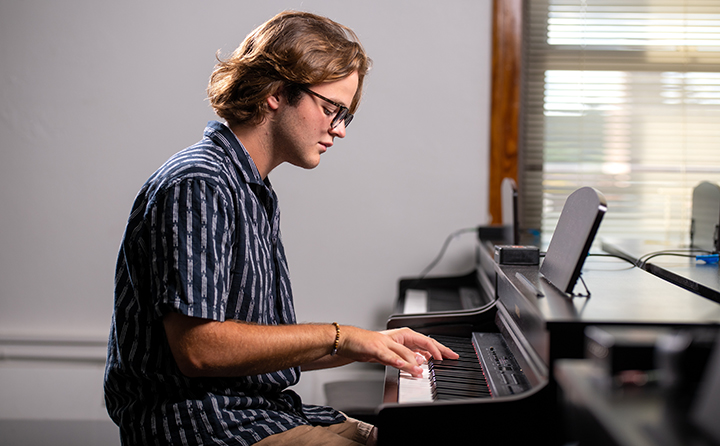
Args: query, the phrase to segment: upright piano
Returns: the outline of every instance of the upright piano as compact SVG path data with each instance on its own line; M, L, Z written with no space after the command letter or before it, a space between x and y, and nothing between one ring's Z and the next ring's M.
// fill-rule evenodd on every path
M462 355L458 361L429 361L422 379L415 379L386 367L383 403L378 410L379 445L392 445L418 443L464 444L498 441L510 444L539 441L543 444L562 444L564 439L556 386L553 377L553 362L561 358L582 358L584 354L584 329L589 325L647 325L668 327L713 326L720 324L720 305L674 285L616 258L588 257L581 276L588 291L582 296L572 296L559 290L545 279L537 266L500 265L494 262L491 251L485 242L478 242L478 268L471 273L455 277L400 280L396 313L389 318L387 328L407 326L441 341ZM457 294L473 286L482 299L475 309L413 313L404 312L408 291L443 289L445 293L452 293L454 281Z

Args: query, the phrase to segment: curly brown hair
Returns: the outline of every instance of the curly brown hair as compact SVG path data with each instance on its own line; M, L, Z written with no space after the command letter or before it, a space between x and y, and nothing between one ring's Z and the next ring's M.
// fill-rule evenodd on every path
M218 58L218 62L211 76L207 91L210 102L216 113L231 124L242 124L257 125L264 119L266 112L266 98L282 90L290 103L295 102L300 94L297 86L307 86L342 79L357 71L359 77L358 88L349 108L351 113L355 113L360 101L364 77L370 68L371 63L356 35L352 30L325 17L305 12L286 11L277 15L260 26L247 36L241 45L226 59Z

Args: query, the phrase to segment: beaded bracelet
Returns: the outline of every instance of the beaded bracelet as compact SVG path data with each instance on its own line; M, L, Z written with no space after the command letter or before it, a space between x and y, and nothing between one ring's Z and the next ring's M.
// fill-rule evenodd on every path
M340 327L338 323L333 321L332 326L333 324L336 330L336 335L334 343L333 349L331 352L331 356L332 356L336 355L338 350L340 337Z

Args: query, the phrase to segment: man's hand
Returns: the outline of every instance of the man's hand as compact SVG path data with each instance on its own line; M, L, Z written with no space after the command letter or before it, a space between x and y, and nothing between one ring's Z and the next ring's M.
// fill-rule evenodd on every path
M450 349L438 342L426 336L407 328L403 328L381 332L373 332L349 326L341 326L341 334L338 355L352 360L366 362L376 362L388 366L394 367L407 372L414 376L420 376L422 372L418 355L426 360L430 358L441 359L456 359L460 357Z
M458 359L459 355L454 352L449 348L437 341L433 339L407 328L400 328L398 329L388 330L380 332L390 337L395 341L420 354L427 360L433 358L437 360L448 359Z

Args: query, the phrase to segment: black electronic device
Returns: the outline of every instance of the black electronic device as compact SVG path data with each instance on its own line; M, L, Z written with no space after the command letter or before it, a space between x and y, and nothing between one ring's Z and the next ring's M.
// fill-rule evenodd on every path
M538 265L540 256L539 253L539 248L532 246L504 245L495 245L494 258L495 262L501 265Z

